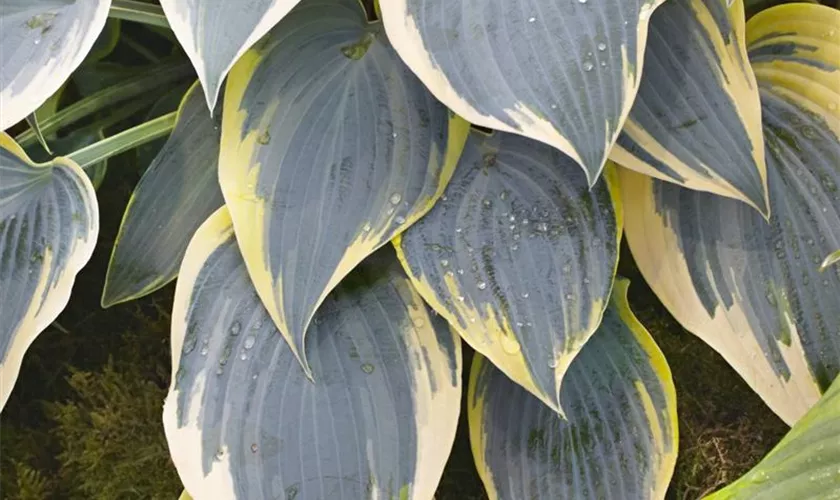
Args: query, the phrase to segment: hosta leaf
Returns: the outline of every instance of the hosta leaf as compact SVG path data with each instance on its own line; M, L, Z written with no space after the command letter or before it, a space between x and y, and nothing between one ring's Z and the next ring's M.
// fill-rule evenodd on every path
M725 488L707 497L706 500L803 499L827 499L840 497L840 380L836 379L824 395L759 464L741 478Z
M560 382L570 363L599 324L613 284L622 226L620 201L611 194L610 182L602 181L590 190L585 177L572 159L553 148L521 136L499 132L489 136L476 132L470 136L455 174L443 197L427 215L395 241L402 262L426 301L445 317L471 346L489 358L502 371L560 413Z
M513 499L551 500L564 498L631 499L663 499L676 463L678 437L675 390L668 365L657 345L630 310L626 297L628 281L619 279L601 325L570 366L561 394L562 406L568 409L566 421L512 381L478 354L474 359L470 376L468 403L471 442L476 465L491 499Z
M834 136L840 135L840 44L840 11L826 6L799 3L778 6L762 12L751 19L747 28L749 56L760 87L794 101L808 113L821 115ZM808 129L803 129L803 134L810 139L812 135ZM803 128L794 121L798 129Z
M173 31L195 67L205 92L207 104L212 111L215 107L224 78L240 56L262 37L301 0L159 0Z
M591 184L595 182L629 111L638 88L650 15L663 0L567 0L563 2L534 0L391 0L379 2L389 38L402 58L442 102L472 123L537 139L560 149L582 165Z
M252 284L236 242L227 209L220 209L199 229L191 243L180 272L173 311L172 341L174 378L164 408L164 425L172 456L186 489L197 499L231 498L432 499L454 439L461 395L461 351L457 335L428 310L397 263L392 250L386 248L372 256L338 286L319 309L306 343L315 382L309 380L264 308Z
M54 155L63 156L105 139L103 130L91 127L74 130L67 135L59 138L50 139ZM104 179L107 172L107 160L83 169L91 180L94 189L98 190ZM40 144L35 143L24 149L31 160L38 162L49 162L53 156L44 151Z
M719 351L782 419L792 424L813 404L840 370L840 346L836 341L840 319L840 267L818 270L825 256L840 247L840 118L835 103L840 102L840 88L826 84L840 72L827 65L827 54L812 41L836 51L840 38L835 37L830 43L806 36L810 32L825 33L838 24L839 12L818 5L780 6L753 17L751 24L779 9L787 10L770 29L773 34L760 37L766 49L750 46L762 95L771 213L769 224L753 210L733 200L695 192L626 171L622 171L622 196L635 209L626 213L626 233L630 247L643 276L673 315L686 327ZM803 33L793 42L790 33ZM797 16L804 12L808 22ZM773 37L784 38L776 44ZM806 85L803 74L810 77Z
M4 0L0 7L0 44L3 48L0 57L0 99L3 109L0 115L0 130L5 130L33 112L57 90L81 63L94 44L106 21L110 0Z
M102 297L102 305L105 307L144 296L162 287L174 279L192 234L213 212L224 204L218 181L218 164L220 127L205 105L200 87L197 82L187 92L179 108L176 127L139 182L127 207L112 253Z
M231 72L225 94L220 167L221 185L252 280L276 324L306 369L302 339L315 311L331 289L362 260L428 211L450 178L467 135L467 123L453 117L404 66L388 44L380 24L370 24L356 0L309 0L290 13L259 46L245 55Z
M93 251L98 233L98 207L92 183L77 164L60 157L47 164L33 164L21 148L5 133L0 133L0 410L4 405L17 378L24 353L40 332L55 319L67 303L76 274L87 262Z
M645 56L644 72L638 95L611 157L623 166L691 188L743 200L766 215L768 208L765 160L758 89L746 54L743 0L736 0L728 7L724 0L671 0L662 5L652 16Z
M810 3L815 4L819 3L818 0L744 0L745 6L745 15L747 19L749 19L759 12L774 6L789 3Z

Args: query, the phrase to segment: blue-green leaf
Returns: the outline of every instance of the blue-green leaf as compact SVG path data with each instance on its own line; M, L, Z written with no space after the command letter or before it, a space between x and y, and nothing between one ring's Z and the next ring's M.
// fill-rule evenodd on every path
M199 1L161 0L161 5L174 32L195 67L204 90L207 104L212 112L215 106L225 77L238 58L264 35L297 4L300 0L205 0Z
M422 296L451 324L472 347L489 358L501 370L556 411L561 412L559 397L562 378L575 356L599 324L613 284L622 227L620 202L611 187L612 172L590 190L585 176L572 159L552 147L518 135L496 132L492 137L475 131L470 137L452 180L433 210L394 241L405 267Z
M675 389L667 363L654 341L630 310L626 295L629 282L619 279L602 324L570 366L561 394L562 405L567 411L565 420L513 382L479 354L474 358L470 377L468 404L471 443L477 468L491 499L508 500L550 500L570 498L593 499L663 499L676 463L678 439Z
M192 234L212 213L224 204L218 181L218 166L220 126L207 109L198 82L185 95L179 109L176 127L139 182L126 209L120 229L114 245L102 297L103 308L141 297L162 287L174 279Z
M96 41L106 22L110 0L4 0L0 6L0 45L3 49L0 53L0 99L3 103L3 110L0 116L0 130L5 130L21 120L34 111L63 85L72 72L79 66Z
M308 0L290 13L260 44L243 56L231 72L225 92L220 167L221 185L252 280L271 316L305 368L304 337L316 309L328 294L357 264L425 214L441 194L454 169L468 131L466 122L450 115L400 60L389 44L379 23L370 24L357 0Z
M438 99L458 114L474 124L527 136L558 148L581 164L591 185L597 180L631 107L639 86L650 15L664 0L571 0L546 2L541 0L388 0L379 3L388 35L398 53Z
M25 351L38 335L57 317L68 301L75 276L91 257L99 230L98 207L93 186L79 166L66 158L57 158L52 163L35 164L7 134L0 132L0 410L4 406L17 378Z
M371 256L338 286L319 309L309 333L306 347L314 381L308 378L262 304L245 268L227 211L223 207L200 228L190 244L179 275L172 319L173 380L164 408L164 426L172 457L186 490L196 499L355 499L366 498L431 500L454 440L461 400L461 350L457 335L422 303L389 247Z
M744 201L766 215L768 210L765 161L758 88L747 57L742 0L727 2L720 0L671 0L662 5L652 16L645 56L644 72L638 95L610 158L623 166L693 189L706 191Z

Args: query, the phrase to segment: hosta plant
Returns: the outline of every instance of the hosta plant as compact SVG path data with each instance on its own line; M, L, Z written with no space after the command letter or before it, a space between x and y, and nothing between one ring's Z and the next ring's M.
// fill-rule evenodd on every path
M0 404L6 404L28 345L56 318L68 300L75 276L91 256L100 226L96 190L114 154L134 153L144 170L121 221L102 293L103 308L142 297L178 278L172 310L172 379L161 418L185 495L200 499L433 498L452 445L460 411L466 412L475 464L490 499L664 498L679 449L675 390L667 361L628 305L629 281L615 275L624 236L645 281L679 322L719 352L793 431L753 472L712 496L722 498L828 498L840 493L835 384L840 365L840 12L832 5L750 0L382 0L375 5L349 0L161 0L159 4L123 0L0 0L0 345ZM125 67L109 58L116 46L141 62ZM463 342L476 353L467 367L462 358Z

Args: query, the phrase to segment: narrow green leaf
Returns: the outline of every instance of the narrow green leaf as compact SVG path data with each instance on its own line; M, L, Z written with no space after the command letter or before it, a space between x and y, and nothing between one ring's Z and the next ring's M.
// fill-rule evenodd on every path
M25 351L35 339L60 313L68 301L75 276L91 257L98 234L99 222L96 196L90 181L78 165L65 158L59 158L48 164L34 164L23 151L6 133L0 133L0 319L0 411L4 406L15 383Z
M758 88L747 57L742 0L727 3L720 0L672 0L661 6L652 16L646 49L644 70L638 96L610 157L619 164L637 171L690 188L709 192L745 201L766 216L768 211L765 159Z
M634 100L640 81L649 17L662 0L567 0L563 2L535 0L388 0L380 4L387 33L396 50L434 95L455 112L474 124L523 135L550 144L570 156L582 166L591 185L597 180Z
M840 379L838 377L822 397L765 458L749 472L725 488L704 498L708 500L803 499L830 499L840 497Z
M300 0L238 0L234 2L226 0L205 0L200 3L177 0L161 0L161 5L180 43L193 63L205 92L207 103L211 111L214 110L224 78L237 60L256 42L262 37L297 4Z
M39 124L37 115L36 111L26 116L26 121L29 126L31 131L36 137L39 143L48 154L53 154L42 131Z
M422 296L449 322L474 349L488 357L502 371L559 413L561 382L570 364L600 323L613 283L622 228L620 202L611 187L613 174L590 189L585 176L571 158L549 146L518 135L497 132L491 136L476 132L472 133L457 168L440 202L424 217L394 241L406 269Z
M627 212L625 229L630 248L645 279L673 315L687 328L717 350L785 422L794 423L814 404L840 370L840 345L836 341L840 319L840 266L819 272L824 257L840 247L840 116L840 88L836 86L840 56L840 35L830 33L840 24L840 12L826 7L804 4L793 4L772 8L753 17L749 24L750 54L761 91L771 211L769 222L747 206L729 199L692 191L626 171L622 172L622 198L635 209Z
M678 443L676 395L669 367L657 345L630 310L626 297L629 281L618 280L602 324L572 363L561 393L562 405L568 409L566 421L513 382L479 354L474 358L470 378L468 400L470 439L477 468L491 499L511 499L550 500L570 498L615 499L664 499L676 462Z
M191 72L190 66L181 62L173 62L155 67L139 72L136 76L97 92L74 103L62 109L51 116L40 121L41 129L45 135L49 136L61 128L68 126L94 113L113 105L123 103L128 100L143 96L153 95L156 90L165 85L187 78ZM16 141L24 147L36 141L36 136L28 130L16 137Z
M244 55L230 73L225 95L220 166L221 185L251 277L267 309L305 368L304 337L315 311L329 292L362 260L424 215L439 197L452 174L467 135L468 125L455 117L426 90L390 47L379 23L370 24L357 0L310 0L293 10L259 45Z
M164 28L169 28L170 26L163 9L158 5L132 0L112 0L109 16L113 18L136 22Z
M109 264L102 297L102 306L107 307L144 296L164 286L175 278L188 243L196 229L216 210L224 204L218 181L218 166L220 127L207 108L198 82L186 93L179 108L175 129L140 180L126 209Z
M3 111L0 115L0 130L5 130L26 117L58 90L89 52L106 22L110 0L32 0L24 1L16 0L12 2L4 1L0 6L0 45L3 49L0 53L0 99L3 103Z
M454 440L461 400L461 351L457 336L424 305L388 247L371 256L338 286L318 311L306 346L315 382L309 380L263 306L246 271L227 211L223 207L198 230L189 247L180 271L172 317L173 380L164 407L164 426L172 457L186 489L197 498L289 499L332 498L432 499Z
M170 133L175 125L178 114L174 112L128 129L108 138L71 153L68 157L84 168L103 161Z

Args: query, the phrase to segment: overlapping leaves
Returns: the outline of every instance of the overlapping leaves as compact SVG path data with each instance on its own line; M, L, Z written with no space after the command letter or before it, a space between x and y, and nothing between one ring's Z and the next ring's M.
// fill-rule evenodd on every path
M227 210L222 208L198 230L188 249L180 272L172 319L173 379L164 409L164 423L172 457L187 491L196 498L290 499L295 498L392 498L424 500L432 498L454 439L461 399L461 351L457 335L427 309L388 247L371 256L342 282L319 309L306 343L314 382L309 380L263 306L250 279L238 247Z
M659 8L652 16L641 85L632 109L611 157L625 167L693 189L707 191L745 201L767 216L768 208L764 149L758 88L747 58L742 0L723 2L719 0L670 0Z
M629 283L621 278L617 283L602 323L570 366L561 394L562 406L568 409L564 419L520 387L479 355L474 359L470 378L468 400L470 435L476 465L490 498L548 500L567 498L623 499L628 498L663 499L675 466L678 440L675 390L668 365L652 338L630 311L626 296Z
M639 86L649 19L662 0L607 0L551 2L536 0L391 0L379 2L389 37L402 58L442 102L472 123L500 130L517 133L550 144L570 156L582 166L590 183L595 183L628 113Z
M435 208L394 242L409 274L426 300L455 327L465 340L508 375L556 411L561 412L559 397L562 378L572 361L599 324L611 290L617 261L621 229L621 206L612 187L612 173L590 190L586 178L571 158L549 146L518 135L496 132L492 137L475 131L470 137L452 180Z
M451 176L466 137L467 125L434 99L392 50L379 23L368 23L364 11L355 0L309 0L292 11L259 45L245 55L232 70L225 96L220 165L221 185L253 283L278 327L305 368L304 335L318 306L328 294L360 261L401 232L430 209Z
M783 5L756 15L749 23L750 55L761 91L771 210L769 222L741 203L691 191L625 171L622 175L623 197L634 210L627 213L626 231L630 247L647 282L679 321L721 353L784 421L794 423L819 397L840 369L840 352L836 339L840 316L840 270L836 267L819 272L824 258L840 246L840 115L837 110L840 94L837 83L840 40L835 28L840 22L840 12L820 5Z

